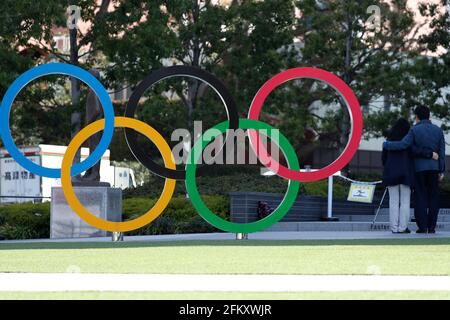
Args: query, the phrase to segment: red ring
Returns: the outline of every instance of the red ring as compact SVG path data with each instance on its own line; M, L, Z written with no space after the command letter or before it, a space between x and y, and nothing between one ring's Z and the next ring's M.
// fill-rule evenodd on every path
M268 156L261 155L261 152L256 151L254 146L257 145L259 150L265 150L261 139L258 139L259 133L253 130L249 130L250 143L258 157L266 166L280 176L289 179L305 182L315 181L324 179L339 171L349 163L359 147L362 135L363 122L361 108L355 95L349 86L338 77L331 73L322 69L306 67L301 67L287 70L274 76L262 86L254 98L250 107L248 119L258 120L260 112L265 101L269 94L278 86L287 81L300 78L308 78L322 81L333 87L342 97L345 101L350 112L351 129L350 138L344 151L334 162L319 170L310 172L303 172L292 170L280 164L269 156L267 152L263 152Z

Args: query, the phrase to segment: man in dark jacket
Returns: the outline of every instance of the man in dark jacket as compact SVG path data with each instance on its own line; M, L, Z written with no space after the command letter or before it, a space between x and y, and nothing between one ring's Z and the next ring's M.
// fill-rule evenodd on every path
M445 143L443 131L429 120L430 114L429 108L425 106L420 106L415 109L416 120L416 124L410 131L407 136L400 141L385 141L383 147L387 150L402 150L414 146L421 148L428 148L440 155L438 160L422 158L414 158L416 184L415 195L415 215L418 228L417 233L435 233L435 229L439 210L439 191L438 182L443 178L443 174L445 170Z

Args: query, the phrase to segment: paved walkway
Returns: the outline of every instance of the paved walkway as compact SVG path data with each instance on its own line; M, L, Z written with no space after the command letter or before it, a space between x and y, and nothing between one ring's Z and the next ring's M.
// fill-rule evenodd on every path
M396 239L437 238L450 238L450 232L439 232L435 234L395 234L385 231L364 231L360 232L354 231L347 232L343 231L338 232L334 231L315 231L311 232L260 232L249 234L249 240L350 240L373 239ZM207 241L222 240L235 240L235 234L227 233L206 233L202 234L187 234L165 235L141 236L131 236L123 238L126 241L188 241L203 240ZM0 248L2 243L21 243L44 242L110 242L112 237L99 237L95 238L59 239L12 240L0 241Z
M171 275L161 274L157 275L143 274L79 274L72 273L58 274L44 273L40 274L32 273L0 273L0 291L32 291L36 292L87 291L151 291L162 292L197 291L220 292L269 292L352 291L411 291L415 290L426 291L450 291L450 276L314 276L290 275Z

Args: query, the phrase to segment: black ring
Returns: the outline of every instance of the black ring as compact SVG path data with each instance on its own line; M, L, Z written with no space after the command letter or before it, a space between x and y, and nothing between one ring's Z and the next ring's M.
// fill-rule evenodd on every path
M156 83L160 82L164 79L179 76L187 76L205 82L218 94L225 106L229 122L229 129L237 130L239 127L239 116L235 102L231 94L222 82L213 75L199 68L191 66L172 66L157 70L146 77L136 88L133 92L129 100L125 110L125 117L129 117L133 118L140 99L146 90ZM134 157L143 165L153 173L158 175L164 178L168 178L180 180L185 180L186 171L169 169L156 163L151 157L140 148L137 142L137 133L133 129L125 128L125 135L127 143ZM197 172L200 175L205 166L199 166Z

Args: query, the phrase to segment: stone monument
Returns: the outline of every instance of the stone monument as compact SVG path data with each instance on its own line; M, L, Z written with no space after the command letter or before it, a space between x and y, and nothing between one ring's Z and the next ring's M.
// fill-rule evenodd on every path
M103 219L110 221L122 221L122 190L118 188L111 188L109 183L104 182L100 182L100 171L101 161L98 161L95 165L88 170L83 174L71 178L75 193L81 203L91 213ZM50 230L50 238L76 238L85 237L108 236L110 233L91 226L82 220L70 207L67 203L61 187L52 187ZM94 91L90 89L87 96L85 125L95 122L103 117L103 111L99 100ZM101 132L92 135L84 144L91 151L95 149L101 138ZM79 132L80 128L81 117L79 113L74 113L71 120L74 127L73 137ZM80 162L80 151L79 149L74 159L74 163ZM90 73L99 78L99 71L91 68Z

